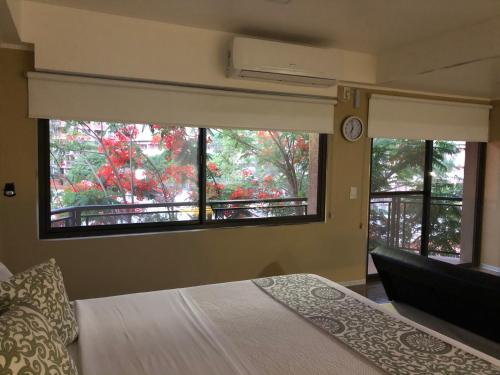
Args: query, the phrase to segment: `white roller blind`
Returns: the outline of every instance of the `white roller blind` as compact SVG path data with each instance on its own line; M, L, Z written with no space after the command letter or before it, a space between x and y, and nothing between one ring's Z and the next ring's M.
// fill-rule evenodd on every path
M449 140L479 142L487 142L489 133L489 111L492 106L484 105L408 98L383 95L372 95L370 99L368 123L368 137L375 138L422 139L431 140Z
M185 87L172 85L142 83L126 81L40 73L28 73L29 89L29 116L33 118L52 118L64 120L83 120L106 121L129 123L155 123L169 125L173 124L200 127L236 128L245 129L266 129L315 132L320 133L333 133L334 99L321 99L278 94L254 93Z

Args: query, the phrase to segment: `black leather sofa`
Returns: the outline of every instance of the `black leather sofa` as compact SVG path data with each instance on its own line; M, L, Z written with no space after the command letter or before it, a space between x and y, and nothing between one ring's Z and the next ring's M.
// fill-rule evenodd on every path
M371 252L372 257L388 297L391 300L405 303L500 344L500 277L413 254L399 250L379 247Z

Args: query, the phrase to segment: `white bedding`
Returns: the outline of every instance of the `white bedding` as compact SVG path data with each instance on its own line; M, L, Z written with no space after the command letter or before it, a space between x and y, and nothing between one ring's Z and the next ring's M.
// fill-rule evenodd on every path
M348 347L270 297L249 280L229 283L77 301L76 308L80 332L78 343L78 357L82 375L171 375L204 374L233 375L260 374L273 375L292 374L379 374L384 373ZM434 332L438 337L498 365L498 361ZM375 304L337 284L321 278L345 293L356 297L377 308ZM431 331L413 323L422 330Z

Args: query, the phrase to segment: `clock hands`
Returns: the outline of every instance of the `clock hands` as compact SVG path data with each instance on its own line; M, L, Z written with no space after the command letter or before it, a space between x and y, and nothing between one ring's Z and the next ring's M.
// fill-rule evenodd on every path
M364 126L362 121L358 118L354 116L351 116L344 121L342 129L343 134L346 139L350 141L355 141L359 139L363 133L363 128Z

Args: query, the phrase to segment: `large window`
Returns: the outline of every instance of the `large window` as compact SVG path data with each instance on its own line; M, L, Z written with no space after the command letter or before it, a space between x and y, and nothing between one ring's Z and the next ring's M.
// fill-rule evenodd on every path
M42 237L74 236L160 230L198 228L202 226L220 226L265 223L287 223L324 220L325 136L306 132L262 131L193 128L184 126L161 126L154 124L125 124L89 121L40 120L40 225Z
M475 230L475 218L480 207L478 200L481 194L478 178L482 163L482 144L439 140L434 141L374 138L372 145L372 153L369 242L369 251L380 245L413 252L454 263L472 263L478 234Z

